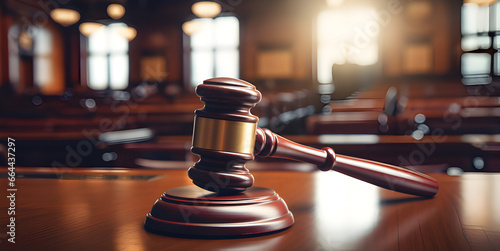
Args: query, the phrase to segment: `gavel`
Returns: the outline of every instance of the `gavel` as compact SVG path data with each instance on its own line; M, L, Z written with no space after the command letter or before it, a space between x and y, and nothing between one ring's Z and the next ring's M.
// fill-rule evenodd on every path
M205 81L196 88L196 93L205 105L203 108L195 111L195 122L193 132L193 146L191 151L200 156L200 159L187 173L195 185L207 190L223 194L228 194L242 192L253 185L254 178L245 166L245 162L253 160L254 156L283 158L315 164L322 171L333 170L363 181L388 189L409 194L426 197L433 197L437 192L439 187L435 179L424 174L396 166L363 159L336 154L332 148L326 147L320 150L296 143L273 133L267 129L257 128L258 117L251 114L250 109L256 105L261 99L261 93L251 84L242 80L230 78L212 78Z
M173 188L164 192L147 215L144 226L150 232L167 235L197 237L246 237L277 232L291 227L294 223L294 218L283 199L273 189L253 186L254 178L245 166L245 162L253 160L255 156L285 158L314 164L322 171L333 170L387 189L430 198L438 192L438 183L427 175L390 165L352 157L336 155L332 148L326 147L320 150L298 144L273 133L269 130L257 127L258 118L250 113L250 109L261 100L261 93L250 83L238 79L228 78L212 78L205 81L196 88L196 92L205 104L203 108L195 111L195 123L193 131L193 146L191 151L200 156L200 160L188 170L188 174L195 185Z

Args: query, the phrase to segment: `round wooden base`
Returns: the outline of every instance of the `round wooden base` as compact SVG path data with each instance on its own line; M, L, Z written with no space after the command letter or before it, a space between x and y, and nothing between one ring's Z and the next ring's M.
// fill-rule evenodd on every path
M222 195L202 189L196 186L187 186L167 190L155 203L145 222L145 229L151 232L168 235L192 237L215 237L219 238L230 237L238 237L270 233L290 227L294 222L293 216L285 203L274 190L260 187L252 187L242 193L231 195Z

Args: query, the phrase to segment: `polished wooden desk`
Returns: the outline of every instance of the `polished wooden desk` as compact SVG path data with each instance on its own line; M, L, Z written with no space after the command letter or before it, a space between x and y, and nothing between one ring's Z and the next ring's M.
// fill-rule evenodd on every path
M335 172L309 172L255 171L256 185L273 188L284 198L295 217L295 224L289 229L270 235L238 239L190 239L162 236L146 232L143 228L145 217L155 201L167 189L191 184L185 170L101 170L85 169L17 168L16 192L16 244L7 243L5 232L8 220L6 195L1 197L0 232L1 250L75 250L288 250L500 250L500 174L479 174L469 173L462 176L449 176L445 174L431 174L440 182L440 191L434 199L423 199L378 188ZM6 184L6 168L2 168L1 184ZM173 162L180 168L188 167L191 163ZM6 185L2 185L5 194Z

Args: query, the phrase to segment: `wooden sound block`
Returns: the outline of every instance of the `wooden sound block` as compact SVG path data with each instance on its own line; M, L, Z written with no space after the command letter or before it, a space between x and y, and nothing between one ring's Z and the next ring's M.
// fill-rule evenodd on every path
M294 223L294 219L285 202L274 190L261 187L251 187L244 192L227 195L222 195L194 186L186 186L168 190L156 201L146 219L145 224L145 229L151 232L167 235L193 237L214 237L218 238L251 236L275 232L289 227Z

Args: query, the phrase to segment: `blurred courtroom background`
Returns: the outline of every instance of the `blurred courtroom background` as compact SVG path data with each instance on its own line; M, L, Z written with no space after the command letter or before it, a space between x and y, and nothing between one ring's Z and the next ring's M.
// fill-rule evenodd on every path
M7 165L7 136L17 141L16 166L168 168L171 162L197 160L190 152L194 110L203 106L193 89L205 79L222 76L239 78L254 84L263 94L263 100L251 111L260 118L259 125L298 142L317 147L330 146L339 153L391 163L426 172L500 172L500 5L497 1L475 0L456 1L448 0L311 0L223 0L217 1L155 0L4 0L0 5L0 165Z

